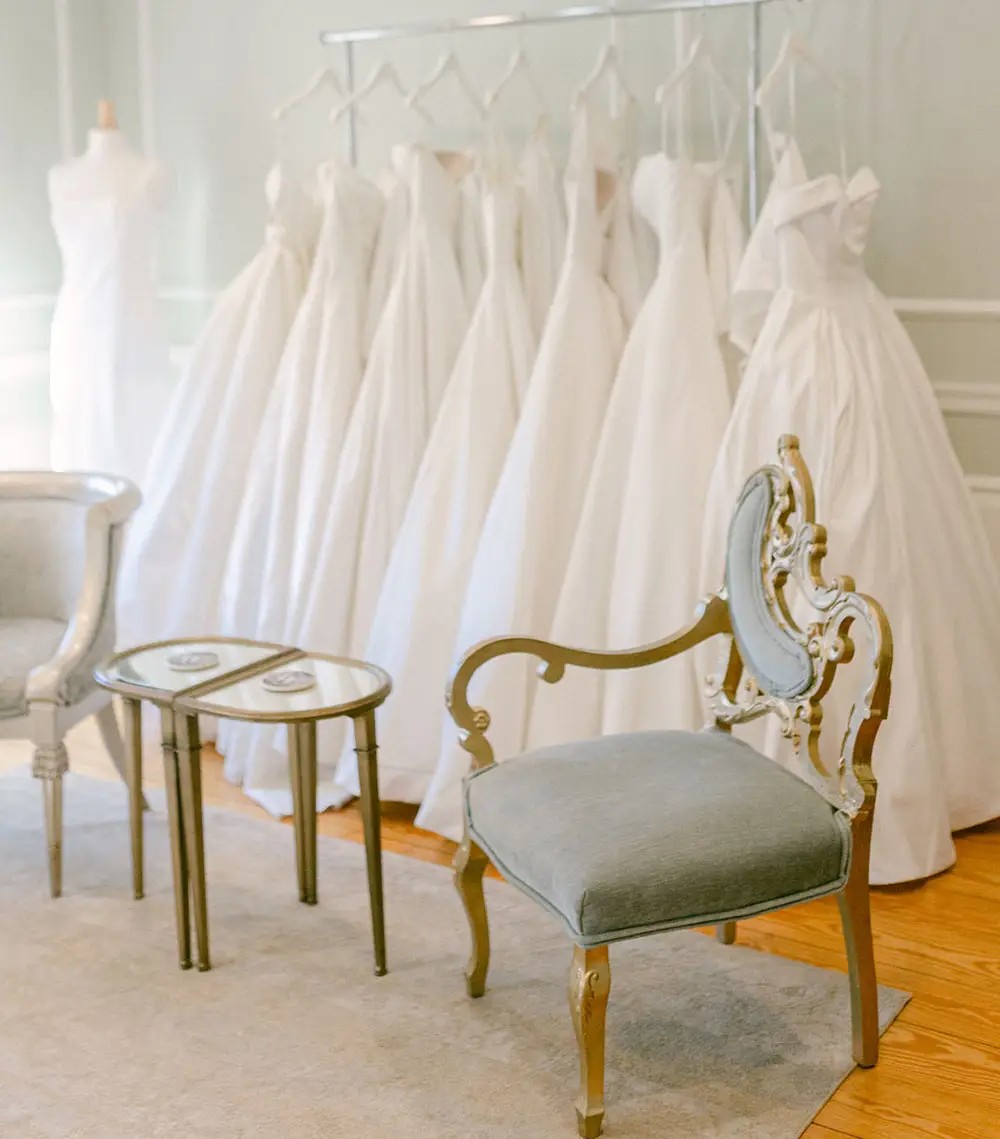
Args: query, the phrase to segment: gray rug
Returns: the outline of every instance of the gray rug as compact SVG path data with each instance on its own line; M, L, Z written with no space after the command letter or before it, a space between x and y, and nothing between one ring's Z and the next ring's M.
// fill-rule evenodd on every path
M446 869L386 855L390 975L373 977L362 848L349 842L320 839L320 906L311 909L296 902L291 829L216 810L206 820L214 971L182 973L176 966L165 820L159 811L147 816L147 899L130 901L125 795L121 786L78 777L68 780L65 897L47 900L38 788L24 774L0 777L0 1135L5 1139L243 1139L573 1139L576 1057L565 997L569 944L551 918L504 883L488 883L495 951L487 995L477 1002L466 999L461 975L467 948L465 924ZM654 937L612 948L613 985L608 1027L607 1136L636 1138L795 1139L851 1069L847 981L843 976L687 933ZM903 994L882 990L882 1022L889 1023L907 1001Z

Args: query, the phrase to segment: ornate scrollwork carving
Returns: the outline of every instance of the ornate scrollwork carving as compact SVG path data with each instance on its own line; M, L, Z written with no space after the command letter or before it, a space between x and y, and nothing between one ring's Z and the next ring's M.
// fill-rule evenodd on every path
M61 742L51 747L39 747L35 749L32 762L32 773L35 778L46 780L57 779L68 771L68 755L66 747Z
M762 469L772 486L772 502L764 533L761 567L761 578L769 616L778 630L804 648L813 663L813 678L804 692L790 699L775 695L747 671L734 639L723 673L708 680L707 691L718 727L725 729L769 713L777 715L783 734L790 740L806 777L830 802L854 815L874 800L875 784L870 765L871 747L877 729L888 710L892 642L888 622L878 602L856 591L852 578L838 577L827 583L820 568L827 551L825 527L816 523L812 483L794 436L783 436L779 443L780 464ZM820 756L819 742L823 716L822 701L831 686L837 667L854 659L855 643L849 631L856 620L866 629L871 647L869 680L850 711L836 771L829 771ZM793 615L795 608L809 607L817 619L800 624ZM798 591L799 604L787 593L791 584Z

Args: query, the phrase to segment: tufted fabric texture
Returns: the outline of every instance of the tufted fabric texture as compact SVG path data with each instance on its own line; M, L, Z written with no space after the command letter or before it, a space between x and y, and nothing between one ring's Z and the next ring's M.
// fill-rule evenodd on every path
M561 918L572 938L581 945L596 945L667 929L700 926L750 915L840 890L846 880L850 851L849 821L799 778L726 733L666 731L617 735L544 749L482 769L468 779L465 794L468 829L506 877Z

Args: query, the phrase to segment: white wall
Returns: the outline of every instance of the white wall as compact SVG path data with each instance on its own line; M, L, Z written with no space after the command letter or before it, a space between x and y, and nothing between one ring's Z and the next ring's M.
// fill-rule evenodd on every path
M1000 148L993 143L1000 116L1000 69L996 65L1000 7L995 0L802 0L797 22L846 83L850 163L871 162L884 185L869 260L872 274L889 294L902 297L1000 298ZM216 0L149 0L153 50L149 78L157 149L175 172L175 193L162 227L161 276L171 333L177 343L190 342L212 296L254 252L266 219L261 186L276 149L269 110L322 64L343 56L318 44L319 28L489 11L506 5L480 0ZM0 353L45 351L49 301L59 285L58 255L48 227L44 173L59 156L54 35L50 0L0 0ZM913 321L909 327L939 390L959 454L984 497L1000 487L1000 321ZM76 113L73 128L80 147L97 97L106 93L116 99L122 126L136 139L140 133L136 0L71 0ZM565 132L568 96L608 33L606 25L593 23L531 30L521 38L548 91L557 143ZM357 51L359 76L386 57L411 81L426 73L444 46L455 46L482 87L498 75L519 37L506 29L453 39L364 46ZM643 142L653 147L659 138L650 92L673 67L675 20L645 17L620 23L633 86L646 106ZM822 84L803 75L797 128L813 170L829 169L836 160L834 104ZM388 97L371 107L361 131L361 162L369 170L380 166L393 139L415 131L413 120ZM703 23L735 86L746 84L748 12L728 11L709 14ZM344 144L324 123L319 104L294 122L288 150L297 161L312 160ZM479 133L472 117L448 91L433 106L444 142L471 140ZM787 5L775 2L763 11L765 61L772 59L787 21ZM506 8L533 11L559 6L550 0L508 0ZM527 122L513 105L511 119Z

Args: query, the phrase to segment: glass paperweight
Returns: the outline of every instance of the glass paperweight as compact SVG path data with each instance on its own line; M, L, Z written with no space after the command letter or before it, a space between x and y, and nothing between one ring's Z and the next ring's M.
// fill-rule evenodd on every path
M176 671L193 672L214 668L219 664L220 659L217 653L206 650L186 650L174 653L167 658L167 663L170 668Z
M303 669L295 668L285 668L268 673L261 678L262 687L274 692L287 693L299 692L312 688L317 681L314 674Z

